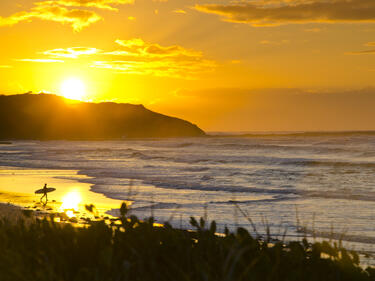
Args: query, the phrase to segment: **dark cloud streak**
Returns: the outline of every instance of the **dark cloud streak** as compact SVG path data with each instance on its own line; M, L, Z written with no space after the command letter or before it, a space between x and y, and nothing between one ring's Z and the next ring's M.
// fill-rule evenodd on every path
M196 5L195 7L198 11L220 15L224 17L226 21L244 23L250 24L254 26L275 26L285 24L327 23L344 23L367 22L375 22L375 0L344 0L318 1L314 1L290 1L288 2L280 1L279 4L271 5L267 4L263 1L228 4L214 4Z

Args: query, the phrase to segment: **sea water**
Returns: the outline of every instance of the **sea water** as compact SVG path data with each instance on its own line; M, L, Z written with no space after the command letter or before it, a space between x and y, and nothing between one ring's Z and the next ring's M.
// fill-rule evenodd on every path
M254 234L265 234L268 228L274 237L289 239L298 239L303 236L302 229L310 235L330 239L341 239L349 243L358 250L373 251L375 236L375 135L363 133L333 134L269 135L246 137L225 137L108 141L15 141L8 145L0 145L0 166L21 167L39 169L78 170L84 177L80 180L91 184L91 190L114 199L133 201L130 212L142 218L152 216L162 223L168 220L173 226L189 228L189 217L203 217L216 221L221 231L226 227L233 229L238 226L244 227Z

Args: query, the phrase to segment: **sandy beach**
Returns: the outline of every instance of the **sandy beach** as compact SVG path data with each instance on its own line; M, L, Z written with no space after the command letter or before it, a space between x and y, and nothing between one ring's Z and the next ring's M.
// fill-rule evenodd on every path
M109 216L106 212L116 209L121 205L122 201L108 198L101 194L90 191L91 185L81 181L86 178L77 174L77 171L71 170L23 169L9 167L0 167L0 215L13 219L22 215L22 209L26 209L42 212L60 213L64 212L70 217L83 217L88 216L85 205L93 204L97 210L96 216ZM41 194L34 194L35 190L42 188L45 183L57 190L48 194L48 203L44 206L40 201ZM71 179L76 177L76 181Z

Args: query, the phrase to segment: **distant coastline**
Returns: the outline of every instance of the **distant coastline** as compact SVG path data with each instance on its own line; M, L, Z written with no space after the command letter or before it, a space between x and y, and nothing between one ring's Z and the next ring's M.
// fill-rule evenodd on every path
M206 132L208 137L224 137L222 138L229 137L255 137L253 138L260 137L313 137L330 136L334 137L347 136L352 136L357 135L362 136L364 135L375 136L375 130L365 130L363 131L359 130L357 131L292 131L270 132Z

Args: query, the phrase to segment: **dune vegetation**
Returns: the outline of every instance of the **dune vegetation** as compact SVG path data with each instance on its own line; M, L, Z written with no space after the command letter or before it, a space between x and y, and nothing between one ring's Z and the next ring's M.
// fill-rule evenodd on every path
M331 280L375 280L375 269L369 267L365 269L360 266L358 256L355 252L346 250L339 244L324 242L309 243L306 239L294 242L270 241L269 237L253 237L242 227L233 232L226 230L223 235L217 235L215 222L208 223L203 219L198 220L191 218L192 231L177 229L166 223L162 226L156 226L152 218L141 220L134 216L130 216L125 202L121 207L121 217L116 221L101 220L91 221L80 227L75 227L71 224L54 222L53 215L40 219L11 221L5 218L0 220L0 280L5 281L29 280L48 281L59 280L63 281L148 280L195 280L223 280L287 280L294 281Z

